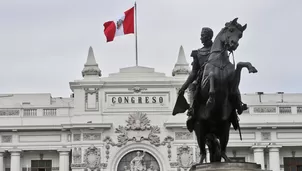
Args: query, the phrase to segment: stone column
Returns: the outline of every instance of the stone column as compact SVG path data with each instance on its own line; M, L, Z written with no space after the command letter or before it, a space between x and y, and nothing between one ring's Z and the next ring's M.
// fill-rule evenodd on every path
M69 171L69 157L70 149L66 148L61 148L63 149L58 149L59 155L59 171Z
M4 165L4 156L3 156L5 151L2 149L0 149L0 171L4 171L5 170Z
M11 167L10 171L21 171L20 159L20 155L22 151L21 149L13 149L9 150L9 151L11 155Z
M252 147L254 154L254 162L261 165L261 169L264 169L265 164L264 155L264 150L266 146L262 146L256 145L254 146L252 146Z
M283 146L277 145L270 145L268 146L269 150L269 170L276 171L280 171L280 160L279 149Z

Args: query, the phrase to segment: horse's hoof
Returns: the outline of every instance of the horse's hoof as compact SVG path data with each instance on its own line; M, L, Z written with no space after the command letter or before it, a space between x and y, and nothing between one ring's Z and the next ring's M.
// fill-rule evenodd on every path
M258 72L256 68L255 67L251 67L249 70L249 73L257 73Z
M221 156L225 161L226 162L231 162L231 159L228 157L227 156L224 152Z
M206 157L206 155L201 155L201 157L199 163L200 164L204 163L202 162L205 161Z

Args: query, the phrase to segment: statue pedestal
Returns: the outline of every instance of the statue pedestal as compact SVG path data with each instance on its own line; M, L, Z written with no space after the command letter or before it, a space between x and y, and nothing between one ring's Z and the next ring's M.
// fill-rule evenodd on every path
M261 169L261 165L255 163L241 162L232 162L228 163L222 162L221 163L217 162L218 163L211 163L199 164L192 166L190 170L188 171L269 171L267 170L263 170Z

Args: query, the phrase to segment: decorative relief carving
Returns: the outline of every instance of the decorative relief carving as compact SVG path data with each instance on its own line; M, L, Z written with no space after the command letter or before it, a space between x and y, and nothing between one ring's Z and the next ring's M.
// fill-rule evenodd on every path
M170 162L170 167L173 168L177 168L179 166L178 162Z
M88 147L85 151L84 156L84 163L86 164L86 168L89 168L91 170L97 169L101 167L101 153L100 149L99 149L92 145L93 146Z
M172 137L168 136L163 140L165 141L160 142L160 138L157 134L161 133L160 132L160 127L156 126L152 126L150 125L150 121L147 117L146 114L142 114L141 112L137 112L136 114L130 115L127 121L126 120L127 125L123 126L119 125L115 132L119 134L117 137L117 143L113 142L112 138L110 136L106 136L104 140L103 140L106 144L106 157L108 160L109 156L110 145L113 146L122 147L122 146L127 144L127 142L137 142L148 141L153 145L157 147L160 146L165 146L167 143L168 153L168 158L171 158L171 142L175 140ZM133 131L140 131L139 134L138 133Z
M150 124L150 120L146 117L146 114L144 114L141 112L137 112L133 114L131 114L129 115L128 120L126 120L127 125L125 126L126 130L150 130L151 128Z
M147 90L147 88L142 88L138 86L134 86L134 87L127 89L130 91L131 90L135 93L139 93L143 90Z
M81 163L82 161L82 149L80 147L76 148L76 146L72 152L73 158L73 163Z
M185 144L181 147L178 147L177 150L177 160L179 164L179 167L185 169L187 169L191 167L193 163L193 151L192 147L190 147Z
M68 134L67 139L68 142L71 142L71 134Z
M81 141L81 134L73 134L73 141Z
M2 143L11 143L12 141L12 135L2 135Z
M279 113L282 114L291 114L292 112L291 107L289 106L285 106L283 107L279 107Z
M106 152L106 161L107 163L110 156L110 145L107 143L105 146L106 150L105 154Z
M193 148L188 146L185 144L182 146L177 148L177 162L171 162L170 165L172 168L176 168L180 169L181 168L185 170L186 170L191 167L194 163L193 162Z
M200 148L197 146L196 145L195 151L196 161L195 159L196 163L198 161L200 161L201 156L200 152Z
M85 110L89 110L98 111L99 109L99 88L84 88L85 94ZM93 100L92 98L92 102L91 103L88 97L88 95L94 95Z
M84 133L83 135L83 139L84 141L88 141L101 140L101 133Z
M261 132L262 141L263 140L271 140L271 133L269 132Z
M189 132L175 132L175 140L192 140L193 138L193 134Z
M298 106L297 109L297 113L302 113L302 107L300 106Z
M87 164L85 163L72 163L71 166L73 168L83 168L87 169ZM108 164L106 163L101 163L100 166L100 168L105 169L107 168Z
M276 113L276 107L271 106L273 107L267 106L265 107L254 107L254 113Z
M19 116L20 112L20 110L18 109L1 109L0 112L0 116Z

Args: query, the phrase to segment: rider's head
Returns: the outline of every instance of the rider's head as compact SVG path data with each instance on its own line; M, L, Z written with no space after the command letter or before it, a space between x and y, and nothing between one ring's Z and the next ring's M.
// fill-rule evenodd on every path
M138 157L140 155L140 151L138 151L136 153Z
M213 37L213 30L211 28L207 27L203 27L201 33L201 37L200 39L201 41L204 45L210 42L212 42L212 40L211 40Z

